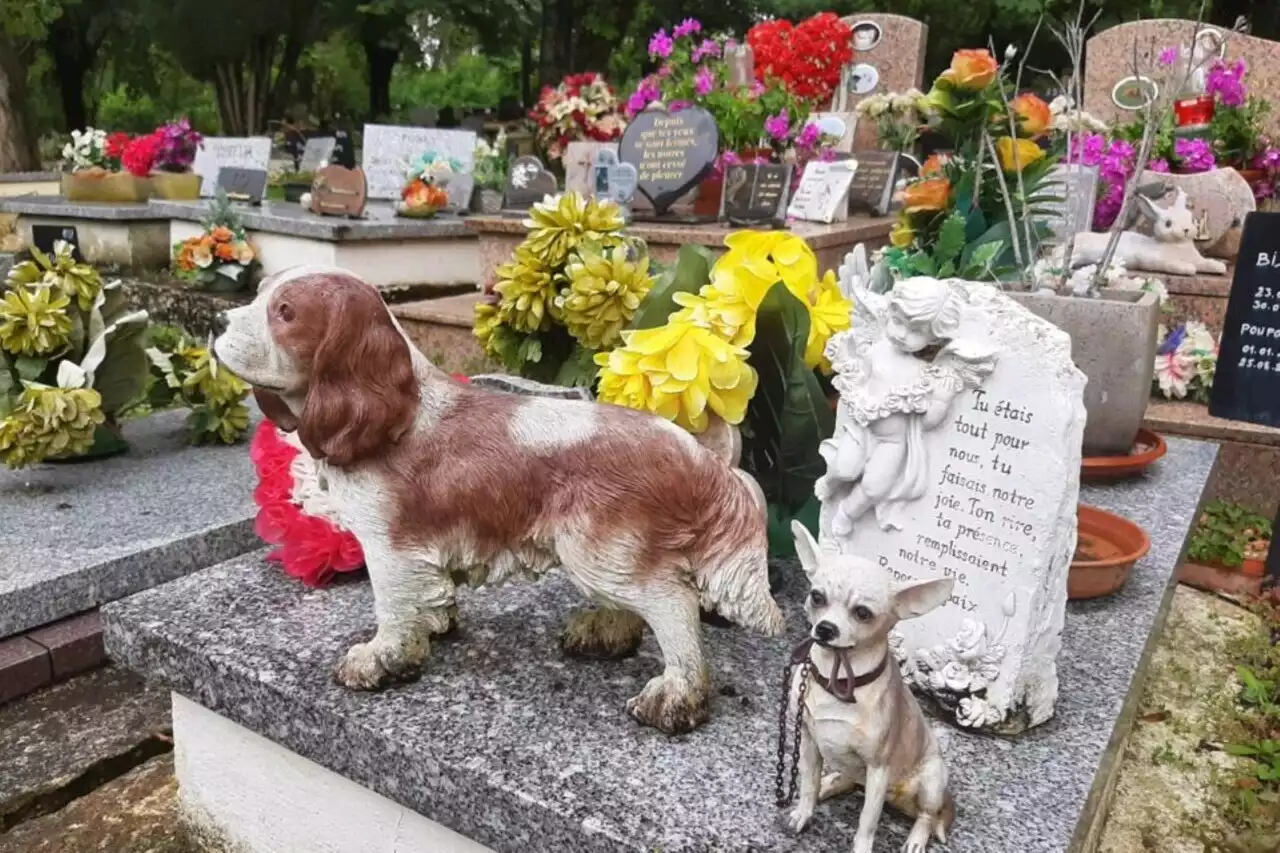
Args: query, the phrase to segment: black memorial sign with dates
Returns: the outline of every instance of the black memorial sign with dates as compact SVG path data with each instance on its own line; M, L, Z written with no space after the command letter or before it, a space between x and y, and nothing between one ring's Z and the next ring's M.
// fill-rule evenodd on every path
M1210 414L1217 417L1280 428L1280 213L1254 212L1247 215L1231 288L1209 407Z

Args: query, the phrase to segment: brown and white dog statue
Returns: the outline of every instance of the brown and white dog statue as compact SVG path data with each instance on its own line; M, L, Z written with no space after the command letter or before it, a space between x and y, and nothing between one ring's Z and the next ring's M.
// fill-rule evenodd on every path
M520 576L537 577L556 565L600 609L574 615L564 641L603 654L634 650L645 622L653 630L666 666L626 706L636 720L669 733L688 731L709 717L709 675L700 636L700 606L771 636L782 631L783 617L768 588L764 498L754 480L678 427L654 416L611 405L504 393L457 382L436 368L409 342L375 288L341 269L305 267L287 270L265 279L253 303L226 312L214 348L221 363L252 385L263 411L283 430L294 430L315 463L344 524L362 545L373 589L377 630L371 641L352 646L336 667L336 680L355 689L373 689L414 674L428 657L430 635L447 632L454 614L455 582L497 583Z
M811 626L810 639L798 649L790 688L789 719L795 720L799 696L804 695L797 774L799 785L798 803L790 814L790 827L799 832L810 822L819 801L863 786L865 795L852 853L870 853L885 801L915 819L903 849L905 853L925 853L931 836L944 843L955 816L955 806L941 749L914 696L905 684L888 644L888 634L899 620L921 616L948 600L955 582L951 577L898 586L886 569L866 559L821 550L803 524L792 521L798 554L812 587L805 605Z

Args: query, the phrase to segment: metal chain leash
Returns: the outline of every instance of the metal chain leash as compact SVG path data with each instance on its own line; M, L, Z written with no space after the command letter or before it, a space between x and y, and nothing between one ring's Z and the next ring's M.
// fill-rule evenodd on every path
M797 699L791 755L791 767L789 780L785 788L783 780L786 762L787 713L794 665L784 666L784 682L778 718L778 739L775 781L775 800L778 807L784 807L791 803L796 794L799 759L802 735L802 721L805 704L805 698L812 665L807 658L802 665L801 676Z

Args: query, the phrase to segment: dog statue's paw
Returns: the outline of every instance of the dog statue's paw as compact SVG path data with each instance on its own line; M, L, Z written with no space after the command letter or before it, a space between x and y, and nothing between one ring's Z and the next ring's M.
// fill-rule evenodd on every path
M418 674L420 663L425 654L406 655L403 651L399 654L388 654L389 649L374 642L353 645L338 663L334 676L338 683L355 690L377 690L394 682L410 680Z
M669 735L688 733L709 719L709 701L705 687L699 687L679 675L665 673L650 680L640 694L627 701L627 709L631 716L642 724L655 728Z
M874 834L866 836L860 834L855 836L854 844L852 849L852 853L873 853L874 843Z
M919 843L908 840L901 849L903 853L926 853L927 847L927 843Z
M812 818L815 810L811 807L806 807L802 805L797 805L791 812L788 819L788 823L791 829L797 833L801 832L805 829Z
M584 610L575 611L570 617L560 637L561 649L566 655L590 659L620 659L635 655L642 641L645 623L641 617L628 611L610 609Z

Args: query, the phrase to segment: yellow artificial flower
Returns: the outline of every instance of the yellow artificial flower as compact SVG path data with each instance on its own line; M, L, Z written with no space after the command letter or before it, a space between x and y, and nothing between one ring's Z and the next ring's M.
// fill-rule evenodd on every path
M511 261L497 268L498 282L493 289L501 296L500 307L504 320L514 329L524 332L536 332L548 329L557 311L553 301L556 294L556 288L551 268L545 266L540 255L528 248L527 242L518 247Z
M821 281L812 298L805 301L809 309L809 334L806 342L805 363L812 368L819 368L825 373L830 374L832 368L824 353L828 341L832 335L850 328L852 304L841 292L834 272L828 271Z
M67 312L70 302L68 295L49 286L39 285L32 288L19 283L6 293L0 305L0 348L18 356L42 356L51 354L66 345L72 328L72 321Z
M895 247L904 249L910 246L915 237L914 232L909 223L904 219L900 219L895 224L889 236L890 243Z
M50 458L66 458L82 455L92 447L97 426L105 422L105 416L101 409L101 396L96 390L84 388L73 389L46 386L35 383L24 383L24 389L17 399L13 410L0 421L0 457L8 467L15 469L38 463Z
M961 49L954 53L950 67L940 74L938 79L947 80L956 88L968 92L976 92L985 89L998 75L1000 67L988 49Z
M492 336L495 329L503 323L497 304L481 301L474 304L474 312L473 333L487 351Z
M1006 136L997 140L995 145L1001 168L1007 172L1018 172L1046 157L1045 151L1032 140L1024 139L1016 139Z
M747 350L727 343L706 327L672 318L663 327L623 332L623 345L608 353L596 354L595 361L600 366L598 399L659 415L695 434L708 428L710 411L731 425L742 423L758 381L755 371L747 363Z
M539 257L543 266L555 269L564 263L569 253L583 241L608 242L622 230L624 222L620 207L612 202L584 198L576 192L566 192L561 195L536 204L530 210L530 218L523 222L529 233L522 247Z
M643 255L634 260L629 259L629 247L623 245L610 248L584 246L571 256L564 273L569 287L554 299L568 332L587 349L596 350L610 348L618 342L622 328L629 323L655 280L649 275L649 258Z

